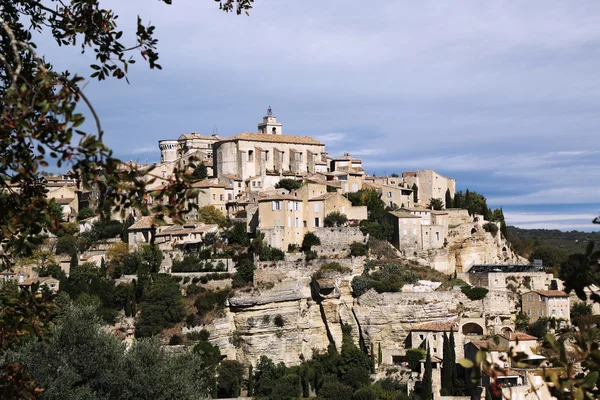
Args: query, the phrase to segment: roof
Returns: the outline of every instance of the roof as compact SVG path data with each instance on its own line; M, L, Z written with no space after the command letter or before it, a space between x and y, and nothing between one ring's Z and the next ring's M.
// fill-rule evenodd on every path
M69 204L75 200L75 198L54 198L54 201L58 204L64 205L68 205Z
M508 368L502 368L498 369L495 369L495 372L499 378L514 378L523 376L523 373L518 371L513 370ZM489 375L489 373L485 371L481 371L486 375Z
M152 216L143 216L136 222L127 229L130 230L152 229L160 225L160 220ZM165 217L165 223L170 225L171 221L170 218Z
M191 184L192 189L193 188L211 188L213 187L224 188L228 187L225 184L219 183L214 179L203 179L205 180L198 181Z
M242 179L240 177L230 174L223 173L219 175L228 179L238 181L242 181Z
M425 208L414 207L410 208L406 207L403 207L402 210L405 210L411 212L430 212L430 214L433 210Z
M183 134L179 136L178 140L201 139L208 140L217 140L220 138L213 136L204 136L196 132L192 132L194 133L187 134Z
M537 338L526 333L522 332L512 332L508 333L505 333L501 335L510 341L517 341L515 340L522 341L526 341L533 340L537 341Z
M338 195L338 192L327 192L309 199L308 201L319 201L326 200L334 196Z
M537 290L535 291L531 291L540 294L541 296L548 297L568 297L568 296L564 291L556 290ZM530 293L532 292L527 292Z
M157 237L167 236L174 235L186 235L192 233L204 233L215 229L218 225L210 224L205 224L199 223L199 224L180 226L182 225L175 225L170 227L155 235Z
M260 202L262 201L283 200L290 200L301 201L298 198L290 195L284 195L276 193L274 194L270 194L263 197L259 197L256 199Z
M418 324L411 327L410 331L438 331L443 332L452 330L454 331L458 331L455 319L450 321L435 321Z
M21 286L30 286L36 283L44 284L51 283L57 283L60 281L52 277L40 277L38 278L30 278L18 284Z
M399 210L401 211L389 211L389 214L391 214L396 217L401 218L422 218L409 212L403 211Z
M302 144L309 145L317 145L324 146L324 144L308 136L277 135L269 134L265 134L246 132L242 133L232 137L219 140L218 143L237 141L252 141L259 142L282 143Z

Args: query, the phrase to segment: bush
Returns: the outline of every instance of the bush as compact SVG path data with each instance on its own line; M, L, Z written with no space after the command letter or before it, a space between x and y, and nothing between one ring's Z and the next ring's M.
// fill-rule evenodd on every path
M489 222L485 224L484 223L483 227L485 231L491 233L494 238L497 234L499 229L497 225L496 224L492 222Z
M77 216L77 220L80 221L94 216L95 214L94 210L93 209L89 207L87 207L80 209Z
M237 271L234 277L233 287L240 287L252 282L254 274L255 267L251 260L245 259L241 261L235 266Z
M208 313L212 311L219 310L223 310L225 306L225 302L230 293L230 289L225 289L223 290L207 290L201 293L195 301L194 305L197 309L197 313L200 317L204 317Z
M169 341L169 345L173 346L175 345L179 345L182 343L182 339L180 335L175 334L173 335L172 335Z
M288 178L284 178L279 181L275 186L275 188L282 188L287 190L290 191L300 188L302 185L302 183L294 179Z
M547 319L543 318L540 318L535 322L528 327L527 332L529 334L538 338L539 339L543 339L545 336L548 330L548 323Z
M351 284L352 289L352 293L354 297L359 297L370 289L374 287L375 281L367 276L362 275L360 276L355 276L352 281Z
M352 242L350 246L350 254L352 257L365 256L368 254L368 246L365 244L358 242Z
M471 300L481 300L486 297L487 293L488 293L488 289L480 287L472 287L468 285L465 285L461 287L461 291Z
M219 366L218 379L218 393L219 397L233 398L237 398L240 394L242 386L244 370L245 370L244 366L239 361L231 360L223 360Z
M123 225L121 222L114 220L101 220L94 223L91 234L94 240L100 240L113 238L117 237L121 235L123 231Z
M311 232L307 232L304 236L301 248L301 250L305 252L310 251L311 251L313 245L314 246L322 244L318 236Z
M352 399L353 391L352 387L347 386L341 383L334 378L336 377L331 377L327 376L325 382L319 392L319 399L329 400Z
M203 291L202 290L199 286L193 283L189 285L188 285L186 289L186 296L189 297L194 297Z
M313 279L319 279L325 276L332 274L348 274L352 271L350 268L342 266L339 262L329 262L321 265L320 269L313 275Z
M266 246L262 246L259 257L261 261L275 261L284 260L285 256L285 253L279 249Z
M330 213L325 217L324 222L325 227L340 227L347 223L348 219L346 215L336 211Z
M170 327L181 321L184 315L183 300L178 282L168 276L156 274L152 285L144 292L140 308L141 314L137 321L135 333L137 337L148 337L157 334L163 329Z
M56 245L56 254L72 254L78 250L77 238L71 235L67 235L57 238Z
M379 270L369 274L367 270L360 276L354 277L351 284L353 291L353 295L357 297L363 294L371 288L374 288L378 293L389 292L400 292L402 288L405 284L411 284L416 282L419 278L416 273L408 269L395 264L384 264L379 267Z
M420 371L420 360L425 359L426 355L424 349L420 348L414 348L406 350L406 360L410 369L414 371Z
M275 316L273 321L274 321L275 326L281 328L284 326L285 322L283 318L280 314L279 314Z
M592 314L592 305L581 302L576 303L572 305L570 313L571 319L574 319L578 317L590 315Z

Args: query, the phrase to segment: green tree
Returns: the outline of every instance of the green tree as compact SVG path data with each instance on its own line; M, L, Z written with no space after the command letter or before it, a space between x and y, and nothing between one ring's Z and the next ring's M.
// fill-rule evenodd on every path
M413 200L415 203L419 201L418 198L418 190L419 190L417 185L415 184L417 183L413 183L412 188L411 188L413 192Z
M438 198L431 198L429 202L426 207L429 209L438 210L442 210L444 206L444 203L442 199Z
M195 179L199 180L203 180L207 178L208 176L208 170L206 166L201 160L195 168L192 174Z
M382 363L383 358L382 355L381 344L379 341L378 346L378 364L381 365Z
M80 221L94 216L95 215L95 211L90 207L86 207L79 210L77 217L77 220Z
M422 379L421 400L433 400L432 375L432 366L431 359L430 348L427 348L426 357L423 376Z
M445 205L444 203L445 208L453 208L453 201L451 193L449 189L448 188L445 194Z
M161 250L156 245L152 244L143 244L137 251L142 266L146 267L151 273L155 273L159 272L163 259L163 255Z
M346 215L336 211L330 213L325 217L324 221L324 225L327 227L337 227L344 226L348 220L347 216Z
M442 365L441 388L441 396L448 396L452 395L453 391L452 380L452 369L451 362L452 364L456 361L451 359L451 356L448 337L444 331L443 338L443 360Z
M321 242L318 236L311 232L307 232L304 236L301 248L302 251L306 252L311 251L313 246L316 246L321 244Z
M412 348L406 350L406 358L409 368L413 371L418 371L420 367L420 360L424 359L426 355L425 350L421 348Z
M573 304L570 311L570 316L572 320L573 320L579 317L585 316L592 315L592 306L583 302L578 302L574 304Z
M169 276L154 275L154 280L148 290L144 293L140 307L141 314L136 324L136 337L148 337L157 334L162 330L182 321L184 314L183 300L178 282Z
M227 223L227 219L223 213L218 209L214 206L210 205L202 206L198 211L198 217L199 221L208 224L216 224L220 227L224 227Z
M241 391L243 381L244 367L241 363L235 360L225 360L221 362L218 371L218 393L220 397L231 398L237 398Z
M291 191L298 189L302 186L302 183L294 179L288 178L284 178L279 181L275 186L275 188L282 188Z
M249 365L248 374L248 379L247 388L248 396L252 396L254 392L254 379L253 368L252 364Z

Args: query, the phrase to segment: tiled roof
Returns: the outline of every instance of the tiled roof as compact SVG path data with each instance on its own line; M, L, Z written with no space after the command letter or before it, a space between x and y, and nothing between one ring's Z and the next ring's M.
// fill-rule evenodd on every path
M319 145L324 146L324 144L315 139L308 136L277 135L269 134L263 134L247 132L242 133L232 137L219 140L219 143L223 142L238 141L252 141L259 142L282 143L302 144L309 145Z
M504 333L502 336L511 341L517 341L515 340L522 341L529 341L533 340L537 341L537 338L526 333L522 332L511 332L509 333Z
M56 198L54 199L57 204L66 205L67 205L74 201L76 199L72 198Z
M328 192L309 199L308 201L319 201L326 200L338 194L337 192Z
M219 175L228 179L238 181L242 181L242 179L240 177L230 174L223 173Z
M186 235L192 233L202 233L210 231L216 228L218 225L206 224L199 224L194 226L187 226L175 225L170 227L155 235L157 237L167 236L174 235Z
M158 220L153 216L143 216L136 222L127 229L129 230L152 229L160 225ZM172 223L171 219L165 217L165 223L170 224Z
M40 277L38 278L31 278L19 283L19 286L30 286L36 283L57 283L60 281L52 277Z
M432 210L426 208L414 207L411 208L405 207L401 209L404 210L411 212L431 212Z
M223 188L228 187L224 184L220 183L215 179L206 179L204 180L192 183L191 186L193 188L213 188L211 187Z
M534 291L534 292L546 297L568 297L568 296L564 291L556 290L536 290L538 291Z
M389 213L399 218L422 218L409 212L403 211L389 211Z
M456 331L458 330L455 319L450 321L435 321L418 324L411 327L411 331L438 331L443 332L452 330Z
M179 136L178 140L198 139L212 140L216 140L220 139L218 137L210 136L205 136L201 135L198 133L191 133L189 134L183 134Z
M257 200L260 202L264 201L281 200L291 200L300 201L300 199L290 195L285 195L274 193L276 194L270 194L262 197L258 197Z

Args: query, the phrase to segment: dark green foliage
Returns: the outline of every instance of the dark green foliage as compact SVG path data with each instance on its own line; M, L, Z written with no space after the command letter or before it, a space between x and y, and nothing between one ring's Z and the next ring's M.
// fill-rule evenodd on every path
M417 274L410 270L394 264L383 264L375 271L370 273L366 271L360 276L354 277L351 284L354 296L358 297L363 294L371 288L374 288L378 293L389 292L399 292L405 284L415 283L419 279Z
M360 190L357 192L348 194L348 198L352 203L353 206L366 206L368 211L368 219L361 221L360 226L362 233L368 235L374 239L383 240L390 240L393 233L393 228L386 218L387 213L384 202L380 200L379 193L375 190Z
M543 339L545 336L548 330L548 320L545 318L540 318L535 322L530 325L527 330L527 333L538 338L539 339Z
M113 238L117 237L121 235L123 231L123 225L120 221L103 219L94 223L91 234L93 240L96 241Z
M301 249L304 252L311 251L313 245L314 246L322 244L318 236L311 232L307 232L304 236L302 244Z
M240 362L233 360L223 360L218 369L218 396L224 398L237 398L241 391L243 381L244 367Z
M238 244L244 246L248 246L250 241L247 232L246 224L239 222L234 222L232 227L225 231L223 235L229 244Z
M370 348L370 353L371 369L371 373L374 374L375 372L375 356L373 343L371 343Z
M248 396L252 396L254 393L254 377L253 368L252 364L249 365L248 374L248 379L247 388Z
M336 211L330 213L325 217L324 222L325 227L339 227L343 226L347 223L348 219L346 215Z
M413 371L419 371L420 367L420 360L424 359L426 355L425 350L421 348L415 348L411 349L406 349L406 358L409 368Z
M214 311L219 311L223 310L225 306L225 302L229 295L231 293L229 289L219 290L212 290L208 289L210 290L205 290L200 293L194 303L194 305L197 309L197 314L202 318L208 313Z
M319 399L328 400L351 399L354 391L352 387L345 385L334 379L327 379L319 392Z
M422 382L421 394L420 398L423 400L433 400L432 375L432 367L430 350L428 347L426 354L426 358Z
M583 302L578 302L574 304L573 304L570 311L570 318L573 320L579 317L590 315L592 315L592 306Z
M294 179L288 178L284 178L279 181L275 186L275 188L282 188L291 191L295 190L301 187L302 183Z
M79 210L77 217L77 220L80 221L94 216L95 215L95 211L91 208L90 207L86 207Z
M284 260L285 256L285 253L281 250L277 248L273 248L268 246L262 246L261 251L260 249L259 257L261 261L277 261Z
M451 193L449 189L448 188L445 194L445 208L453 208L453 201Z
M483 225L483 229L487 232L491 233L494 238L497 235L498 231L499 230L497 225L496 224L492 222L489 222Z
M172 265L171 272L177 273L178 272L210 272L214 270L218 270L212 263L207 261L203 259L199 256L195 254L188 254L183 257L183 259L179 260L178 259L174 260ZM223 270L225 265L221 264Z
M174 335L172 335L169 341L169 345L180 345L182 342L182 337L176 334Z
M78 242L76 237L69 235L63 235L65 236L58 237L56 241L56 254L72 254L78 250Z
M276 327L282 328L284 326L285 322L283 318L280 314L279 314L275 316L273 321Z
M368 253L368 246L365 244L358 242L352 242L350 246L350 255L353 257L366 256Z
M565 232L557 230L535 229L523 229L509 226L507 238L509 239L515 251L527 258L531 258L531 254L537 247L546 246L568 253L566 254L585 253L588 243L600 241L600 232L589 232L573 231ZM554 262L555 266L560 266L561 262ZM562 256L566 259L568 257Z
M192 175L195 179L202 180L207 178L208 176L208 170L206 166L203 162L200 161L194 169Z
M516 316L515 322L515 326L518 331L525 331L527 328L529 324L529 316L523 312L519 312Z
M235 287L240 287L253 282L254 272L256 268L252 261L248 259L244 259L237 264L236 267L237 272L234 276L233 285Z
M594 242L590 242L587 246L585 253L575 254L570 255L566 261L562 263L559 275L561 279L565 281L565 288L568 294L573 289L581 300L587 300L587 295L584 288L594 285L600 285L600 251L594 251ZM600 302L600 295L593 293L589 297L596 302Z
M136 324L136 337L148 337L157 334L163 329L170 327L182 320L184 316L183 301L178 282L170 277L158 274L154 276L154 280L144 294L140 306L140 315Z
M488 290L488 289L480 287L472 287L468 285L465 285L461 287L461 291L471 300L481 300L487 296Z
M352 271L350 268L342 266L339 262L328 262L321 265L320 269L314 274L313 279L319 279L326 276L336 275L343 274L348 274Z
M462 394L462 386L457 377L455 346L453 329L451 330L449 339L445 332L443 338L443 350L441 392L442 396L457 396Z
M413 183L412 187L411 188L413 191L413 200L415 203L418 202L418 190L419 190L417 185L415 184L417 183Z
M568 251L551 245L537 245L533 250L529 258L532 262L535 259L539 259L543 261L545 267L559 267L568 260L569 256Z
M381 365L382 363L382 355L381 344L379 341L378 346L378 364Z
M426 208L436 210L442 210L444 206L444 203L442 199L438 198L431 198L429 202L426 207Z
M202 356L202 367L216 367L221 360L221 355L219 347L215 345L210 344L207 340L201 340L193 347L193 352Z

